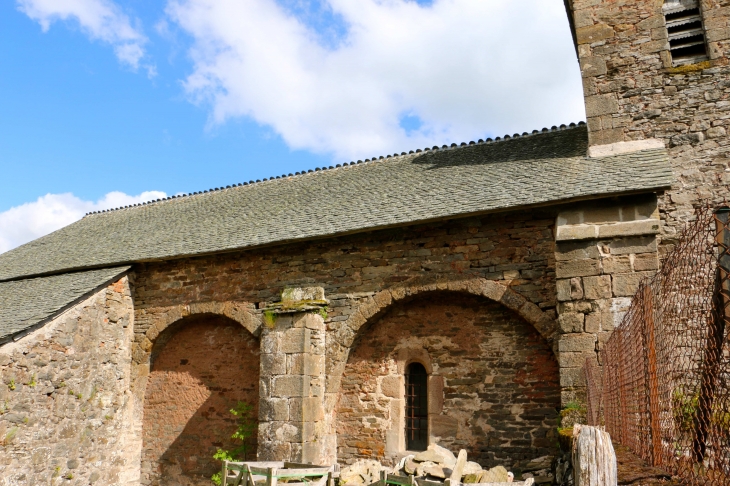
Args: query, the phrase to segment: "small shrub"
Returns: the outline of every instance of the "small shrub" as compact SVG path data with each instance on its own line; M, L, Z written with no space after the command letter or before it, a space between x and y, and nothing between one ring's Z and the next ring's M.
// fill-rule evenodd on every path
M253 415L253 406L245 402L238 402L235 408L231 409L229 412L237 418L237 429L231 436L239 445L231 451L220 449L213 455L213 458L222 462L227 460L228 461L246 460L249 452L249 443L250 439L257 431L257 424L256 419ZM222 481L221 473L218 472L210 478L216 485L220 485Z
M8 385L8 388L12 391L16 389L15 379L11 379Z
M273 328L275 324L276 320L276 314L273 312L268 310L263 312L263 321L265 325L269 328Z
M3 445L9 445L13 441L16 436L19 429L18 427L12 427L6 434L4 438L3 439Z

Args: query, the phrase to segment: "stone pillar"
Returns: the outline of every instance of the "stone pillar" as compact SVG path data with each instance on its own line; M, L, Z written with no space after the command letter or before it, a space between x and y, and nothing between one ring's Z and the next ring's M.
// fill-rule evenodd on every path
M656 195L652 195L579 205L559 214L556 229L556 278L559 321L561 334L558 345L562 395L563 403L585 400L585 379L582 368L586 359L597 360L599 351L610 337L614 328L619 325L641 280L652 276L658 268L657 234L660 226Z
M318 464L329 464L336 460L335 442L327 433L324 410L325 360L325 334L324 313L327 302L322 288L288 289L283 293L281 302L269 305L264 310L264 325L261 338L261 369L259 423L259 460L280 460Z

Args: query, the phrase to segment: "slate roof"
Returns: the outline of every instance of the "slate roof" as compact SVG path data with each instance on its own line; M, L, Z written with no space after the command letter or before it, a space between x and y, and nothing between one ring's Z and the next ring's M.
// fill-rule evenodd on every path
M131 267L126 266L63 274L47 277L5 282L0 282L0 345L13 338L17 339L34 328L42 325L63 311L115 280Z
M603 196L650 191L671 185L672 175L666 150L658 149L602 158L587 158L587 132L584 125L498 141L424 151L252 184L222 189L88 216L55 232L0 255L0 281L141 262L208 254L377 229L420 222Z

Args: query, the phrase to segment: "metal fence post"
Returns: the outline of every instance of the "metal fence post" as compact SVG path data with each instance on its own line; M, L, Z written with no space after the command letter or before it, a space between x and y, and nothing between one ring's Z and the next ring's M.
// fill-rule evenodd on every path
M646 349L646 362L649 388L648 393L648 400L650 420L651 448L651 453L652 465L657 466L661 463L662 447L661 443L660 410L658 393L659 387L657 373L657 361L655 341L655 326L653 312L653 298L651 286L646 285L642 287L643 299L643 314Z

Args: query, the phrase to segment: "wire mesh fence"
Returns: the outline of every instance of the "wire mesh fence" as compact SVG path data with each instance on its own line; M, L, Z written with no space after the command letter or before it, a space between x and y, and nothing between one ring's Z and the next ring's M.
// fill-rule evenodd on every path
M730 485L730 344L728 337L730 325L730 233L728 209L703 208L698 210L696 220L685 229L675 247L665 259L660 271L650 280L641 284L628 311L600 353L598 363L586 361L588 420L592 425L604 425L613 438L653 465L660 466L692 485Z

